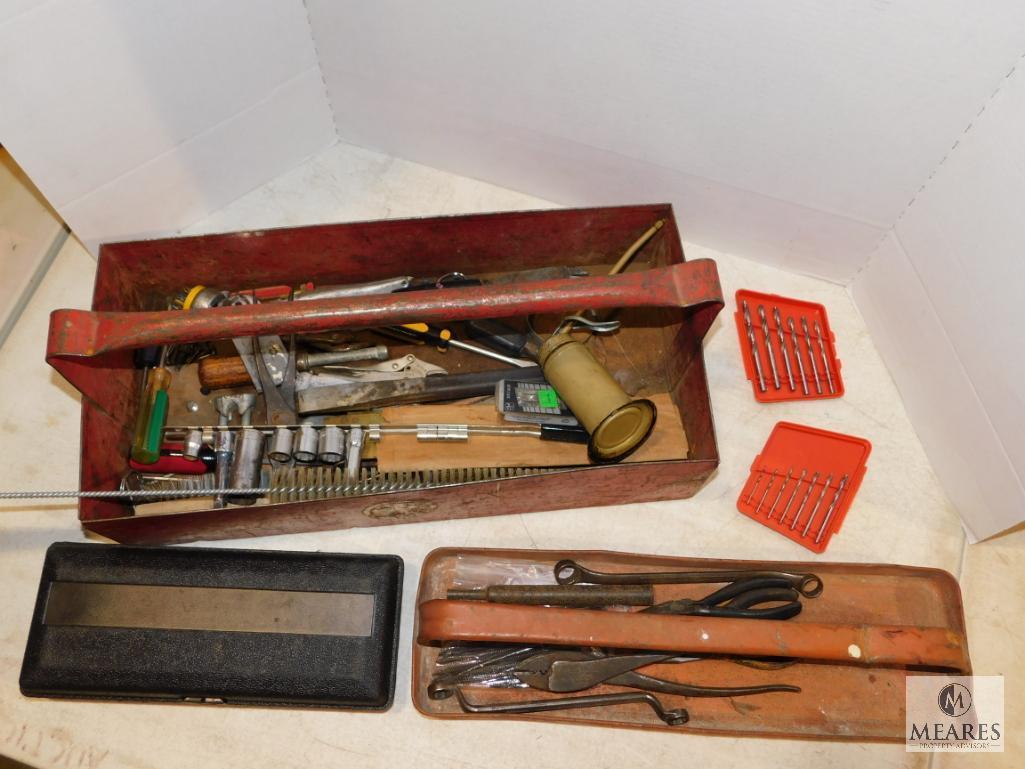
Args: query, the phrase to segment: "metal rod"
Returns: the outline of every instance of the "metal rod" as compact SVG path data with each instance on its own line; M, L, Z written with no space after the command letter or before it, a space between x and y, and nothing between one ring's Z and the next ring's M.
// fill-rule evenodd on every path
M655 696L646 692L629 692L538 700L479 704L472 703L467 700L461 688L456 687L455 694L460 706L464 711L472 713L483 713L516 714L571 709L587 708L637 703L649 705L660 719L668 725L677 726L687 723L689 716L684 708L667 710Z

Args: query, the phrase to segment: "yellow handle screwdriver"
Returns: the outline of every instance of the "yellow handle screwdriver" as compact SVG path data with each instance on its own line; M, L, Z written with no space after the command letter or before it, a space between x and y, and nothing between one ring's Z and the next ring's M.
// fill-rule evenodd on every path
M455 339L450 330L443 328L438 328L425 323L411 323L396 327L389 327L387 330L402 336L433 344L440 350L452 347L496 360L517 367L531 367L537 364L531 361L510 357L483 347Z
M166 423L168 406L168 391L171 380L171 373L165 366L168 347L164 347L161 352L158 366L148 369L145 374L142 399L137 417L131 451L131 458L140 464L152 464L159 461L163 430Z

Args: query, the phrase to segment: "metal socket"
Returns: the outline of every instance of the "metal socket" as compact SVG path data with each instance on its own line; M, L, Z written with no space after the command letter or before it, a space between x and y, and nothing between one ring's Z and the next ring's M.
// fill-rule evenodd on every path
M203 431L200 429L194 429L187 432L184 440L182 453L185 458L191 460L197 460L203 446Z
M232 461L229 482L229 488L243 490L259 487L261 483L261 473L265 439L262 430L249 428L241 431ZM256 501L256 496L232 495L228 501L240 505L253 505Z
M279 427L274 430L268 455L270 460L280 463L285 463L291 460L293 444L295 439L293 430L285 427Z
M326 425L320 431L318 449L318 459L321 463L329 465L337 465L345 458L345 433L343 429L335 425Z
M296 431L294 442L294 449L292 455L295 461L300 463L309 464L315 462L317 458L319 445L318 431L314 425L302 424Z

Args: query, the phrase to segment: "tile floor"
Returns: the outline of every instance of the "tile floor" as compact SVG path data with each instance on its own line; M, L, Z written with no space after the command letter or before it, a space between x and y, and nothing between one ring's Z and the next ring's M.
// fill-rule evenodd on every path
M353 761L364 767L522 767L528 761L537 768L672 766L682 761L710 767L754 766L929 767L930 756L904 753L903 746L703 737L506 722L432 722L416 714L409 700L409 644L415 583L424 554L442 545L597 548L735 558L807 558L808 552L736 512L733 504L751 461L775 422L785 418L867 437L874 447L864 484L843 528L824 557L834 560L891 562L942 567L962 577L976 672L1006 675L1008 723L1021 722L1023 664L1016 652L1025 635L1024 530L967 549L959 519L941 490L906 415L897 392L847 292L842 287L688 244L687 256L715 258L727 296L744 286L826 303L837 337L848 394L842 400L764 407L753 402L728 310L717 320L705 344L722 464L708 484L691 500L222 542L220 546L397 553L406 560L405 600L396 703L386 716L334 712L67 702L26 699L17 692L17 677L43 553L49 542L83 540L71 505L0 503L0 572L5 590L0 606L0 751L34 765L147 768L245 763L250 769L330 766ZM339 144L189 228L186 234L361 219L552 207L550 203L505 189ZM48 312L55 307L88 307L94 261L72 238L62 250L0 354L0 461L5 468L0 488L74 488L77 483L77 396L43 361ZM1011 732L1004 755L933 758L937 766L965 761L987 766L1018 766L1023 740Z

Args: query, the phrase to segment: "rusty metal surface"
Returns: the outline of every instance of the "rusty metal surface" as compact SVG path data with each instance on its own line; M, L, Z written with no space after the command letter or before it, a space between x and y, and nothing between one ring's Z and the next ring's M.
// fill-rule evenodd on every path
M515 605L439 599L420 604L418 643L467 642L492 642L531 645L551 644L680 652L686 654L725 654L752 657L793 657L868 666L909 665L958 670L964 655L962 639L947 629L915 626L821 623L795 623L779 620L754 620L717 617L661 615L642 613Z
M294 285L307 280L323 285L366 281L407 274L438 275L453 271L484 276L558 265L587 268L593 275L603 275L611 261L657 218L667 224L636 258L622 285L639 286L675 306L627 309L618 315L626 328L609 339L595 339L592 345L631 395L668 391L679 409L690 447L689 460L636 466L590 467L546 479L514 479L424 491L170 515L134 516L130 507L103 500L81 500L78 513L86 528L119 541L152 543L273 534L690 497L719 464L701 342L723 301L714 263L686 263L671 206L662 204L362 222L106 244L101 248L92 312L58 311L52 318L47 360L83 394L81 488L114 489L124 471L141 381L127 350L113 347L205 335L223 339L240 329L264 328L279 321L321 328L380 322L383 313L415 312L416 318L491 317L506 311L540 312L558 307L589 305L581 285L605 286L602 302L622 303L610 278L542 282L544 301L506 285L456 295L453 308L444 297L389 297L346 306L310 301L304 321L291 319L294 305L234 309L230 326L220 324L221 315L200 316L198 329L180 312L166 337L166 297L194 284L237 289L265 285ZM650 286L659 268L674 276L670 284ZM469 360L458 372L480 371L484 365ZM483 298L504 297L501 311ZM451 295L465 288L423 293ZM583 484L576 472L588 472Z
M740 561L643 555L602 551L554 551L446 548L428 554L421 571L417 600L418 608L445 596L452 585L467 586L463 574L485 575L488 563L506 573L511 563L553 568L562 558L570 558L597 570L612 572L766 569L800 572L813 571L822 577L826 585L820 597L804 601L804 612L783 624L888 625L917 628L941 628L955 639L959 650L955 667L964 674L971 674L959 586L953 576L939 569L876 564ZM683 665L661 664L645 668L644 672L660 678L710 686L732 685L753 686L784 682L801 687L801 693L768 694L748 699L684 699L665 696L666 707L687 706L692 718L685 731L736 736L771 736L845 740L904 741L904 680L909 671L903 666L799 662L783 669L786 673L748 668L724 658ZM439 648L414 642L412 653L412 700L419 711L427 716L450 718L499 717L465 714L451 700L432 700L427 693ZM640 708L606 707L587 711L525 715L516 718L621 727L665 729ZM468 694L482 704L537 698L537 691L475 688ZM696 596L705 588L699 585L659 587L658 599ZM414 636L422 633L423 623L419 608L415 619ZM605 685L589 691L597 693L624 691L617 687Z
M592 309L643 307L686 308L718 301L717 271L711 259L613 276L593 277L318 300L297 303L274 302L182 311L99 312L67 309L51 313L47 357L89 356L159 344L174 344L270 334L312 333L347 328L379 327L414 322L440 322L568 312L585 305Z

